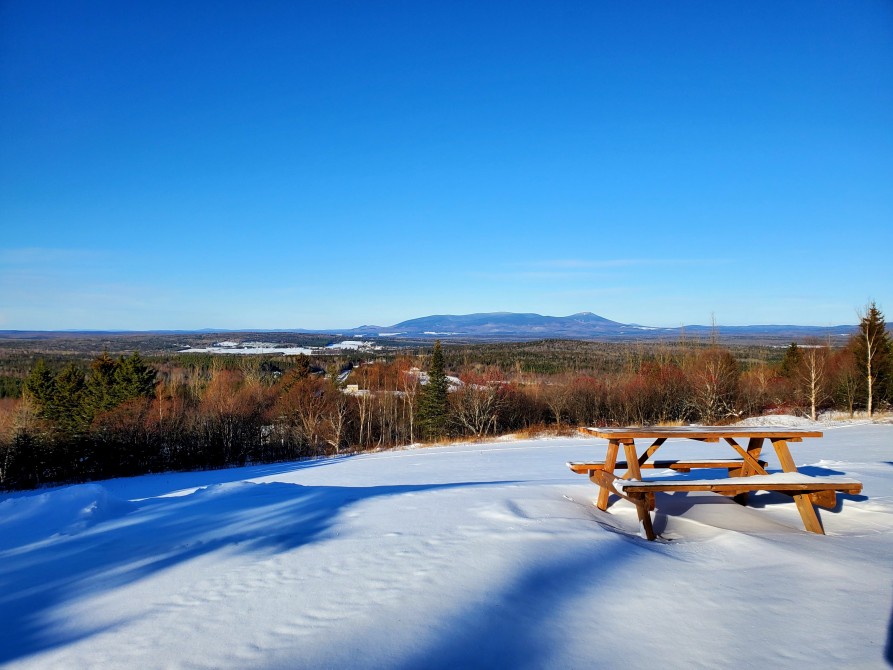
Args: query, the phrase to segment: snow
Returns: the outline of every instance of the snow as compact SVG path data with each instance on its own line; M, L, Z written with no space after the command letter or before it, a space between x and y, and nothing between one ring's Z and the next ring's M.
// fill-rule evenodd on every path
M373 350L377 348L371 341L346 340L341 342L331 344L323 348L312 348L261 342L245 342L241 343L230 341L220 342L208 347L182 349L179 353L202 353L252 355L319 355L346 350Z
M246 343L223 342L207 347L182 349L179 353L204 353L246 355L312 355L315 350L305 347L298 347L268 343Z
M738 422L736 426L762 427L783 426L783 427L822 430L847 426L875 423L882 423L893 424L893 417L887 416L874 419L869 418L862 412L857 413L851 418L848 413L834 411L818 414L816 422L807 417L788 415L769 415L749 418Z
M375 348L373 344L365 341L347 340L341 342L328 345L326 349L356 350L370 350Z
M751 508L711 493L657 494L656 543L639 539L635 508L621 500L603 514L592 505L598 488L565 468L565 461L603 458L606 441L582 437L494 441L224 470L144 476L0 496L0 665L11 668L269 668L324 667L395 668L836 667L882 668L889 659L893 589L893 425L841 424L823 437L789 445L804 474L852 477L864 483L863 496L844 496L836 512L818 511L828 535L807 534L789 497L758 493ZM670 439L659 454L667 458L715 456L717 445ZM765 455L771 472L780 469L770 449Z

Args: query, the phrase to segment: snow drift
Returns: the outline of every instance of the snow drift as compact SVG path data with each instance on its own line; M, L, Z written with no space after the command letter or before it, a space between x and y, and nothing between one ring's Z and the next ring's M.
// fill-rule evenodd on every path
M883 666L889 650L893 541L893 426L858 425L829 430L824 438L791 445L794 458L806 473L850 476L864 482L864 495L844 497L836 512L820 512L828 536L805 533L791 499L769 494L755 496L757 506L744 508L714 494L662 495L655 518L658 543L639 540L634 509L620 502L603 514L592 506L597 487L564 468L567 460L585 460L603 449L604 441L582 438L504 441L217 471L148 476L0 496L0 663L13 668L227 668L362 667L366 668L551 667ZM673 441L661 448L665 455L710 456L709 446ZM769 452L770 471L779 467Z

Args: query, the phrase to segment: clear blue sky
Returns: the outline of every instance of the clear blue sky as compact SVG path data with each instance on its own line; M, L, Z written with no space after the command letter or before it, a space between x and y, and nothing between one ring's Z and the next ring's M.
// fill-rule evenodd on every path
M519 311L559 315L588 310L615 320L653 325L761 323L828 324L856 322L856 310L874 298L890 317L893 312L893 6L889 0L668 2L423 2L164 2L5 0L0 12L0 329L124 328L339 328L368 323L383 325L432 313Z

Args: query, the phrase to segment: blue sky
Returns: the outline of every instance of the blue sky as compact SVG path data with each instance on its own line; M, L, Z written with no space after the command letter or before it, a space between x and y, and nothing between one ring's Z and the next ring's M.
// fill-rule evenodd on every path
M0 329L340 328L367 323L385 325L432 313L516 311L561 315L587 310L615 320L653 325L777 323L825 325L856 322L856 311L872 298L889 315L893 308L893 5L888 0L692 2L101 2L0 1Z

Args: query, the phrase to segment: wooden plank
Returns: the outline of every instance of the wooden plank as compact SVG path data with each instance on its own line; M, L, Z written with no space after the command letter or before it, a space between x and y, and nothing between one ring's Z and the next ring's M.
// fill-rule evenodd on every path
M678 471L689 471L695 469L741 469L745 463L743 459L668 459L666 460L648 461L640 464L640 469L670 469ZM567 467L577 474L588 474L589 470L606 469L605 461L592 461L588 462L566 462ZM627 461L616 461L614 470L627 470ZM766 467L767 461L758 461L762 467Z
M685 426L681 427L641 427L607 428L589 427L581 429L586 435L608 439L668 438L717 439L726 437L741 438L761 437L766 438L787 438L791 441L799 440L805 437L822 437L823 433L819 431L781 427L714 427Z
M724 440L737 451L741 455L745 462L745 468L748 470L752 470L757 473L763 475L768 474L764 467L749 452L744 450L733 438L727 437Z
M695 481L663 480L625 481L618 484L618 489L626 493L640 493L650 491L709 491L716 492L767 491L792 492L797 494L810 493L821 491L839 491L852 494L861 492L862 484L854 480L826 481L830 478L817 478L811 482L795 482L747 481L751 478L735 478L727 481L709 480Z
M617 440L610 440L606 454L605 463L605 470L610 473L614 470L619 447ZM607 510L608 505L609 491L606 487L600 488L597 500L597 508L603 511Z

